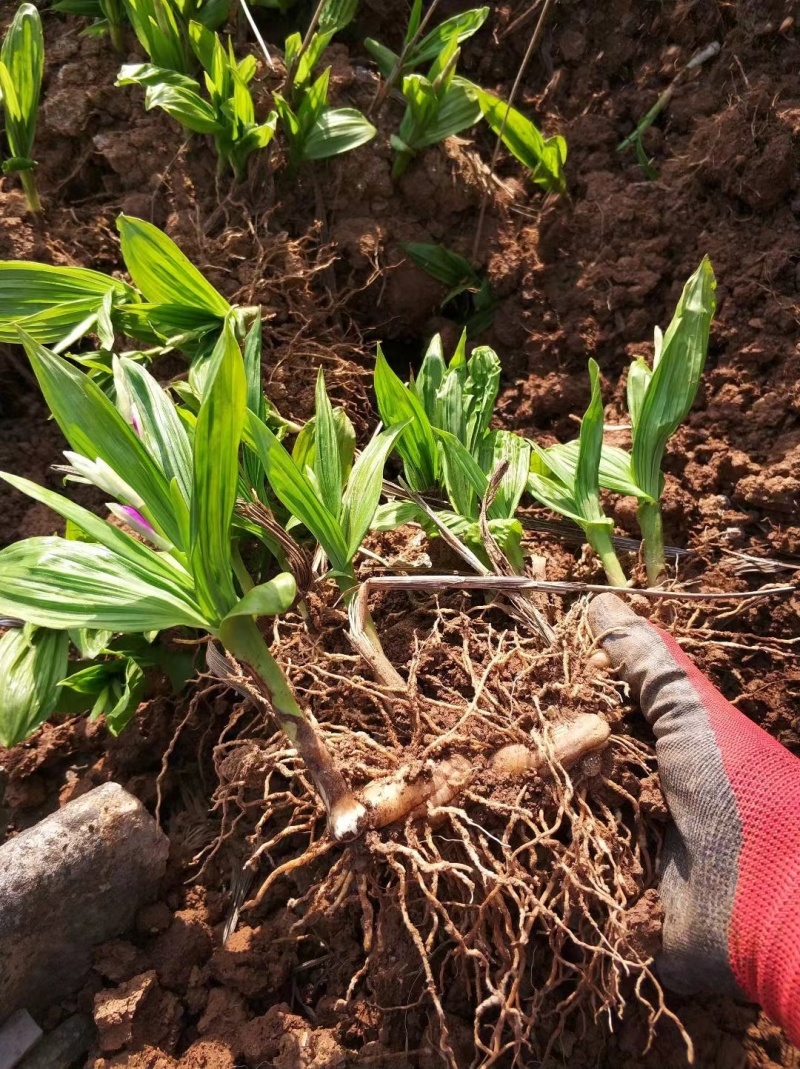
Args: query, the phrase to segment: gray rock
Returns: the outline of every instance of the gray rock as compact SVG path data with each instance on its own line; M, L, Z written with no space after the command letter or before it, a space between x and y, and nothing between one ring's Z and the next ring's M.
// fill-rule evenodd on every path
M17 1069L68 1069L76 1063L78 1059L88 1051L95 1033L93 1021L89 1016L82 1014L74 1014L41 1039L23 1061L18 1064Z
M35 1014L78 988L90 969L92 946L121 934L132 922L138 908L153 898L166 865L169 842L139 801L112 782L85 794L0 847L0 1021L23 1006Z
M0 1028L0 1069L14 1069L25 1055L38 1041L42 1035L42 1031L26 1010L17 1010Z

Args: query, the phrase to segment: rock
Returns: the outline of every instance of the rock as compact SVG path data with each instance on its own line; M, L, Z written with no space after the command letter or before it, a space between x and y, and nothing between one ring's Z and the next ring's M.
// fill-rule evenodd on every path
M91 1018L84 1014L75 1014L65 1020L42 1039L25 1059L17 1065L17 1069L70 1069L89 1048L94 1034L94 1027Z
M91 965L93 946L123 933L145 901L153 898L166 864L169 842L141 804L118 785L110 782L77 799L0 847L0 962L0 1020L23 1006L35 1013L81 987Z
M0 1069L14 1069L24 1055L30 1051L42 1036L42 1030L25 1009L19 1009L0 1027Z

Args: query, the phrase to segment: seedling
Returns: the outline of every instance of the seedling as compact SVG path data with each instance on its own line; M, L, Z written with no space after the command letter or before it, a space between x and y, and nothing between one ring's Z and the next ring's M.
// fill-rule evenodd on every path
M0 261L0 342L17 343L19 326L36 341L64 353L83 336L95 332L107 354L114 348L115 334L124 335L151 348L148 355L153 356L172 348L179 348L193 360L192 382L202 379L202 370L217 340L226 317L230 316L240 337L256 309L232 307L181 252L177 245L154 225L143 220L121 215L118 220L122 255L133 285L87 269L53 266L23 261ZM87 365L108 375L111 360L92 353Z
M58 0L52 6L52 10L61 13L91 19L91 25L82 33L88 36L99 36L108 32L113 48L120 53L124 51L123 29L126 18L122 0Z
M328 68L303 94L299 107L294 111L287 100L280 94L274 94L274 100L289 146L289 163L293 170L299 167L303 162L328 158L350 151L371 140L377 132L375 128L358 110L351 108L330 108L327 102L330 72Z
M478 346L467 360L465 334L448 365L444 359L441 340L437 334L431 342L416 379L406 386L389 366L379 346L373 384L381 417L385 423L408 423L397 440L396 449L403 461L405 480L414 492L444 491L451 508L436 512L445 525L483 556L483 541L479 523L481 502L487 493L489 478L502 461L509 465L488 512L490 530L516 572L524 568L521 549L522 527L514 517L527 480L531 446L516 434L488 429L499 387L500 361L492 349ZM394 527L413 518L429 527L424 516L406 502L384 506L378 514L378 526Z
M470 261L442 245L419 243L406 243L401 246L417 265L438 281L449 288L441 303L442 311L451 304L460 305L459 298L466 298L468 311L465 327L468 335L479 334L489 326L493 320L497 302L491 290L488 277L474 268Z
M118 52L125 52L123 33L125 22L133 22L140 43L152 60L154 51L160 58L159 62L173 59L177 54L180 62L187 64L186 73L191 70L193 60L186 48L186 27L191 20L196 20L211 29L217 29L227 21L230 9L230 0L179 0L174 4L169 0L162 0L143 5L135 1L126 7L126 0L57 0L51 10L93 20L83 34L96 37L108 31L114 49Z
M218 35L198 22L192 21L188 29L190 44L205 73L204 80L209 99L204 99L199 81L161 65L147 64L126 65L121 68L116 85L136 84L144 87L146 111L158 106L192 132L213 136L220 171L229 165L239 181L245 177L247 161L252 152L268 145L275 133L277 114L272 111L264 123L256 123L252 97L248 86L258 66L252 54L237 62L230 37L226 50Z
M294 105L311 85L311 77L324 51L328 46L336 33L345 28L354 18L358 5L358 0L320 0L305 36L301 39L300 33L291 34L285 41L284 56L287 71L285 84L286 94Z
M549 191L562 192L566 189L564 166L567 156L566 140L560 135L545 138L531 121L519 111L500 98L489 93L479 87L469 83L485 120L515 158L531 172L531 178L536 184Z
M347 605L359 590L352 564L377 511L382 488L384 464L402 430L402 424L392 426L375 436L355 460L355 433L345 413L332 407L327 394L321 368L316 387L316 411L314 421L305 425L290 455L277 436L254 412L248 413L244 438L261 463L272 490L287 511L292 523L301 523L317 541L330 565L330 573L340 587ZM374 623L369 619L367 623L368 648L361 650L382 682L394 689L404 689L405 685L384 654Z
M664 483L661 467L667 441L688 415L696 396L706 360L710 327L716 307L715 294L716 282L709 258L705 257L685 285L666 334L656 328L652 370L644 359L638 358L629 369L627 388L627 402L632 428L632 449L629 457L621 450L607 455L601 475L605 485L614 480L617 488L638 498L637 517L644 541L644 557L649 585L657 585L665 570L661 500Z
M535 454L528 480L528 489L535 498L548 508L571 519L584 530L587 540L602 561L609 583L615 586L626 586L626 578L615 552L613 542L613 521L604 514L600 500L599 470L603 435L603 411L598 366L594 360L589 360L589 372L591 387L591 400L582 420L576 454L571 447L557 445L545 450L534 443Z
M421 65L433 61L453 40L458 46L473 35L485 22L490 10L488 6L469 10L449 18L423 36L424 27L427 20L423 18L422 0L414 0L401 54L397 55L376 40L368 38L364 43L367 50L374 59L385 81L382 96L386 93L397 80L403 78Z
M21 743L52 716L87 714L92 721L102 716L112 734L117 735L129 723L145 693L147 668L157 667L168 676L175 692L179 692L194 672L192 653L171 649L158 641L149 642L143 635L116 636L111 632L83 628L66 631L26 624L23 628L9 630L0 640L0 746L11 747ZM74 646L78 659L67 659L70 646Z
M406 102L406 109L397 134L391 136L391 144L396 154L391 176L398 178L404 173L413 157L423 148L435 144L475 124L481 117L481 111L473 86L454 75L460 50L455 35L448 42L434 61L426 77L419 74L409 74L403 78L402 92Z
M41 206L33 173L37 163L32 157L44 63L44 46L41 22L37 9L31 3L24 3L18 9L0 48L0 99L10 157L3 161L2 168L4 174L19 174L30 212L40 212Z

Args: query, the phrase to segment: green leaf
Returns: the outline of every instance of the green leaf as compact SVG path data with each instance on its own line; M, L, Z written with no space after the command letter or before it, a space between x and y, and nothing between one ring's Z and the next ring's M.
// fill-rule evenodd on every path
M447 286L451 290L462 291L467 288L478 288L481 284L481 280L474 268L468 260L442 245L415 242L401 244L404 251L408 253L414 262L433 278Z
M0 342L18 344L20 339L15 326L19 325L40 343L54 343L73 333L78 326L86 324L83 333L92 329L105 295L110 291L115 302L137 300L135 292L125 284L98 272L79 268L59 267L23 261L0 261Z
M633 430L638 424L644 399L653 373L644 359L639 358L630 365L627 382L627 404Z
M446 371L441 336L437 333L432 339L425 354L415 381L411 382L411 387L420 401L425 412L431 422L437 425L437 395L445 376Z
M396 448L404 463L406 477L413 490L424 491L436 485L438 473L438 451L431 424L416 394L404 384L388 365L380 346L378 346L373 383L380 415L384 425L405 424L405 428L398 439Z
M338 520L319 499L313 486L291 457L277 437L252 413L248 413L245 425L245 441L258 454L274 493L281 502L311 533L319 543L335 570L342 573L346 570L350 562L344 537Z
M75 542L56 537L43 537L20 541L0 551L0 614L18 617L40 626L63 630L84 627L134 633L180 626L207 628L207 623L190 599L147 579L118 555L98 543Z
M634 496L642 500L650 500L636 485L633 481L631 473L631 458L629 453L620 447L603 444L600 460L599 473L599 482L601 487L626 496ZM570 486L574 481L580 442L575 440L569 443L554 445L543 451L539 450L546 468L556 473L560 480Z
M447 19L423 37L411 50L406 62L407 69L435 59L454 38L457 45L473 35L485 22L491 9L486 6L480 8L472 9Z
M520 162L530 170L533 181L551 191L562 192L567 188L563 170L567 155L566 142L563 137L557 136L545 139L532 122L502 99L484 91L476 86L472 86L484 117L497 135L502 137L503 144Z
M69 632L69 638L78 651L82 659L93 660L101 655L106 650L113 638L113 632L105 630L96 630L84 628L78 628Z
M121 67L115 82L116 86L120 87L132 84L144 87L165 85L189 90L198 95L201 88L200 84L196 79L177 71L157 66L151 63L138 63L136 64L126 64Z
M352 150L372 140L378 131L358 110L351 108L326 108L315 121L303 145L302 156L303 160L316 160L329 158Z
M29 497L44 504L76 526L91 539L109 550L136 573L180 596L190 596L193 588L189 576L167 558L160 555L123 531L101 519L93 513L65 497L24 478L0 471L0 478Z
M297 590L294 577L289 572L282 572L270 580L249 590L227 615L226 620L240 616L274 616L286 611L291 607L297 595Z
M126 357L115 357L113 366L118 408L128 407L127 423L133 424L141 440L169 484L175 479L187 505L190 501L192 482L192 451L185 425L181 420L174 405L157 381L138 362Z
M22 3L18 9L6 33L0 52L0 70L5 76L0 78L1 99L5 120L5 128L12 157L31 157L35 131L44 64L44 43L40 15L32 3Z
M480 106L470 84L460 81L454 81L440 100L435 116L415 139L412 146L416 149L433 145L472 126L480 120L482 113Z
M141 219L120 215L117 222L125 265L135 284L150 303L176 305L206 314L210 318L223 318L231 311L231 306L206 280L171 239L152 224Z
M67 670L69 639L66 634L50 629L26 628L8 630L0 639L0 747L10 748L25 740L54 713L59 695L59 684Z
M381 74L385 78L389 78L397 63L399 56L375 39L367 38L364 42L364 46L369 54L375 61Z
M246 384L241 354L230 321L227 319L212 359L214 370L199 411L193 441L194 457L191 504L191 542L190 559L201 603L206 611L222 619L238 601L232 579L231 526L238 482L238 456L246 409Z
M499 387L501 365L497 354L489 346L479 346L474 349L468 363L466 380L464 384L464 412L466 420L466 447L474 454L487 431L492 417Z
M343 534L347 548L348 562L355 556L371 524L381 495L385 463L405 425L400 423L376 435L369 443L355 462L343 495L341 513Z
M374 514L370 529L376 531L391 531L411 522L421 522L422 515L419 508L414 502L406 501L392 501L379 504Z
M435 433L442 445L442 463L445 485L451 504L456 512L470 520L477 520L478 516L477 500L485 495L488 483L488 478L473 456L456 436L449 431L436 429Z
M173 544L180 546L180 529L175 517L168 483L138 437L94 381L71 364L20 332L28 356L51 412L72 449L90 460L101 459L145 501L149 518Z
M515 515L522 495L526 488L530 463L531 447L520 435L506 431L494 431L488 437L487 442L492 452L491 474L501 462L508 462L508 469L500 483L496 497L489 514L499 519L512 519Z
M687 282L660 347L660 357L651 377L643 400L634 399L634 404L639 404L638 417L634 425L632 456L632 476L640 490L656 501L660 498L663 481L661 465L666 442L689 413L696 396L706 359L710 327L716 307L715 296L716 281L709 259L705 257Z
M603 407L599 377L599 369L596 361L590 359L588 364L591 388L590 403L581 423L578 457L575 476L574 494L577 510L586 522L593 524L600 523L610 526L612 522L604 515L599 496L599 467L602 447L603 431Z
M325 0L320 10L318 24L320 32L326 34L339 32L347 26L354 19L358 6L358 0Z
M342 503L343 477L337 436L332 407L326 391L323 371L320 366L317 378L315 397L315 444L313 462L313 468L323 503L332 515L338 516Z

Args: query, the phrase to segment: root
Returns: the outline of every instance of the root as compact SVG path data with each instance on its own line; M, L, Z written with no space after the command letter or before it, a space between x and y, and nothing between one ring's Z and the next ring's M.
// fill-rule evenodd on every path
M639 1014L649 1040L669 1011L651 964L659 943L650 897L659 845L638 805L638 785L654 768L652 751L629 735L614 735L601 751L569 750L570 724L611 726L620 717L618 691L586 664L592 641L579 604L558 625L555 647L542 651L536 639L493 629L491 610L439 609L435 601L427 603L409 674L426 687L415 702L392 702L392 714L384 718L385 692L365 680L350 681L335 665L349 655L329 655L327 668L317 644L305 663L300 630L278 636L294 678L310 687L326 744L357 795L373 814L393 807L392 822L344 846L325 836L324 812L302 763L279 735L220 747L218 805L227 835L238 818L250 831L249 873L268 865L266 877L243 909L270 909L287 903L296 916L295 938L361 921L363 956L340 988L341 999L369 1002L402 1048L410 1014L428 1013L427 1045L449 1066L530 1065L551 1057L568 1064L572 1043L593 1022L613 1023L622 1015ZM570 723L559 714L559 706L577 714Z

